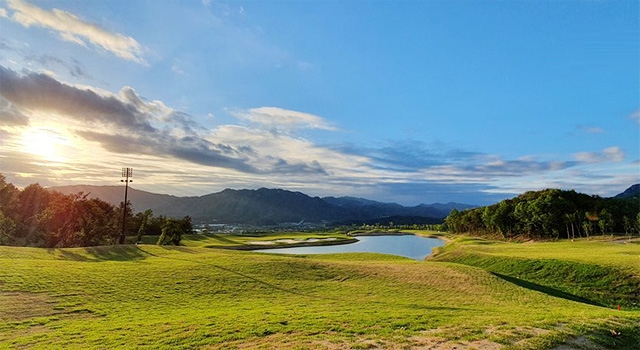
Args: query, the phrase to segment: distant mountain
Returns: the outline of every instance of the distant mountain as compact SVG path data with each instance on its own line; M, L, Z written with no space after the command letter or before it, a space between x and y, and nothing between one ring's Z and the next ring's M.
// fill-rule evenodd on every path
M435 218L419 216L404 216L396 215L374 219L360 220L349 220L338 224L343 225L349 225L353 224L360 225L360 224L373 225L379 224L380 225L386 225L392 223L395 225L414 225L437 224L442 223L443 219L441 218Z
M354 197L311 197L306 194L279 189L235 190L229 189L216 193L194 197L179 197L163 194L157 194L138 190L129 187L128 198L135 212L151 209L155 215L165 215L171 217L182 217L188 215L196 222L242 223L264 225L302 221L335 223L352 222L399 222L403 220L412 220L416 223L431 223L441 221L454 208L461 210L470 208L475 206L456 203L441 204L437 203L432 205L422 204L411 207L406 207L396 203L385 203ZM94 186L81 185L54 187L50 188L66 194L81 192L88 193L90 198L99 198L116 205L122 202L124 195L124 186Z
M634 184L627 189L623 192L613 197L614 198L627 198L640 197L640 184Z
M362 198L350 197L324 197L322 199L329 203L343 207L369 209L372 211L386 211L389 216L393 215L412 216L422 216L436 218L445 218L453 209L464 210L474 208L478 206L451 202L444 204L440 203L426 204L421 204L417 206L410 207L406 207L396 203L385 203Z
M428 206L434 208L438 210L444 214L444 217L448 216L453 209L456 209L460 211L463 210L475 208L478 207L475 205L465 204L453 202L449 202L444 204L442 203L425 204L421 204L421 206Z
M114 205L119 205L124 199L125 186L102 186L80 185L68 186L51 187L51 189L58 191L64 194L73 194L81 192L89 194L89 198L99 198ZM132 204L135 212L150 209L154 210L159 209L176 201L179 197L163 194L157 194L139 190L129 187L128 194L128 199Z

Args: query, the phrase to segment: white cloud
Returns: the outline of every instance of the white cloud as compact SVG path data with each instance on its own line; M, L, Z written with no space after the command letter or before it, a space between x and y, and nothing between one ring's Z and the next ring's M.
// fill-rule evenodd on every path
M574 156L577 161L585 163L593 163L616 162L622 162L625 157L625 153L620 148L616 146L617 147L610 147L598 152L584 152L576 153Z
M629 116L629 119L636 120L640 125L640 110L637 111L633 113Z
M171 68L172 72L173 72L178 75L183 76L187 75L186 74L181 68L179 64L180 63L174 63Z
M236 112L235 116L240 119L246 120L268 128L289 130L304 129L336 130L337 129L322 118L318 116L306 113L274 107L259 107L246 111Z
M254 128L235 125L222 125L212 130L208 141L232 145L247 145L251 147L251 152L246 152L251 158L247 161L256 168L263 169L276 168L284 159L290 166L303 164L321 166L324 171L318 171L315 175L325 176L327 171L337 176L357 178L353 172L369 170L370 159L366 157L345 153L321 147L306 139L298 138ZM304 179L309 180L309 176L313 176L310 171L298 173L300 180ZM286 179L290 180L297 176L291 173Z
M123 59L132 61L143 64L146 63L142 56L142 47L136 40L131 37L116 33L111 32L95 24L83 20L72 13L56 9L48 10L29 4L22 0L8 0L7 3L9 8L14 11L11 18L26 27L35 26L50 29L58 33L62 40L74 43L86 47L88 43L101 48Z
M603 128L595 126L583 125L581 125L578 127L582 132L590 134L600 134L605 132L605 130Z

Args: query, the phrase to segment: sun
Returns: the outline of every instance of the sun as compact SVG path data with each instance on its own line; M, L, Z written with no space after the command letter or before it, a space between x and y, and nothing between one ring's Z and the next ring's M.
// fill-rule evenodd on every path
M50 128L42 127L34 127L25 131L22 136L22 150L39 157L42 159L54 162L61 162L65 160L61 153L61 149L67 142L67 140L62 133Z

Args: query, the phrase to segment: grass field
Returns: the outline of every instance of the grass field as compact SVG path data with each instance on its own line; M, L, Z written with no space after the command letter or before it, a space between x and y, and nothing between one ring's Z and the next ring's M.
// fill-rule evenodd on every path
M475 258L463 259L475 251L483 257L528 261L537 258L598 266L640 275L640 245L599 242L586 242L573 250L553 243L511 244L457 238L433 260L421 262L403 258L376 254L350 254L295 256L208 248L213 246L244 242L245 237L220 236L186 240L184 247L161 247L149 245L61 249L0 247L0 348L67 349L72 348L95 349L132 348L166 349L271 348L327 349L348 348L482 348L548 349L556 346L635 349L640 342L640 310L625 306L621 311L585 297L571 298L575 294L505 273L471 265ZM289 233L276 238L292 238Z
M513 243L489 241L480 238L462 237L440 250L432 257L439 261L454 262L479 267L504 277L515 283L519 281L536 284L529 287L567 298L573 298L580 301L597 305L612 307L619 305L626 309L640 309L640 241L629 242L622 240L614 240L610 237L598 237L594 239L586 240L532 243Z

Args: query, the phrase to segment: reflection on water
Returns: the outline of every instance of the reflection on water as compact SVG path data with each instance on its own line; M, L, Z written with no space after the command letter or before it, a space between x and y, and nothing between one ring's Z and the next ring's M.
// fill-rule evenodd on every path
M298 247L286 248L279 248L264 250L259 250L262 252L292 254L315 254L338 253L365 252L381 253L402 256L417 260L424 260L431 252L433 248L439 247L444 245L444 241L434 238L428 238L412 235L390 235L388 236L357 236L358 242L349 244L325 246Z

